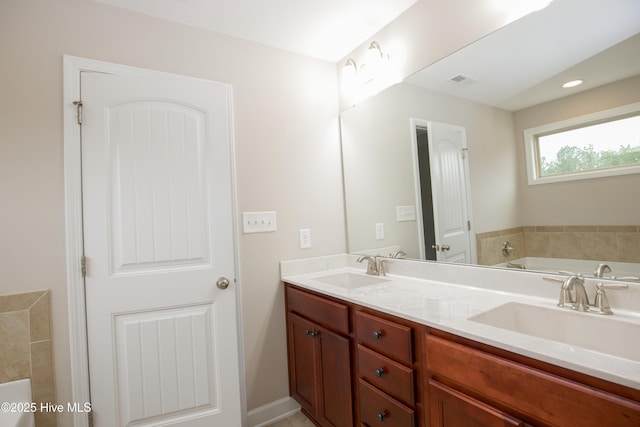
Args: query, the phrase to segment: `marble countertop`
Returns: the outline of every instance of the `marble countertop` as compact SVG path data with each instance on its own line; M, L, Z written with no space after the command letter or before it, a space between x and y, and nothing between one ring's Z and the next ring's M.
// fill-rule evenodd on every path
M557 297L551 298L548 291L535 295L506 291L500 286L475 286L389 273L383 278L383 282L352 288L325 283L322 278L332 274L351 273L363 275L364 271L361 265L355 268L343 263L323 262L325 268L290 268L281 264L282 281L409 320L447 332L543 361L640 390L640 362L613 356L567 344L495 327L474 321L468 318L510 302L515 302L561 310L556 306ZM615 315L606 317L640 325L640 313L624 310L615 310ZM599 316L587 313L576 313L585 316ZM638 336L628 338L637 341Z

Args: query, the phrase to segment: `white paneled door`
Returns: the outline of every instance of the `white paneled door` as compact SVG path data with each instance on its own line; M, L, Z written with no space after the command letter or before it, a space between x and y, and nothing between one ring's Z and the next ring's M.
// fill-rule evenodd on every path
M437 260L461 263L472 263L471 238L470 203L468 186L469 182L467 163L466 131L464 127L436 122L428 122L428 138L433 198L434 222Z
M234 246L230 88L227 84L161 75L136 76L83 72L81 76L82 120L82 168L84 241L87 272L85 282L91 395L94 426L99 427L128 426L241 426L241 410Z

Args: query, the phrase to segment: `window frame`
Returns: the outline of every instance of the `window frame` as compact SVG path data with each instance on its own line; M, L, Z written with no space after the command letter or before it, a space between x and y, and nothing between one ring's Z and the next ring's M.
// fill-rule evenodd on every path
M640 164L619 167L578 172L567 174L547 176L540 176L539 171L540 157L539 159L537 139L541 136L616 120L640 114L640 102L635 103L569 119L530 128L524 130L525 155L526 161L528 185L535 185L580 180L640 173Z

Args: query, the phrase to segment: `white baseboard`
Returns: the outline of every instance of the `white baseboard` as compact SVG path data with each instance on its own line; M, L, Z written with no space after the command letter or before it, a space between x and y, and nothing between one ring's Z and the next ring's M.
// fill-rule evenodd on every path
M248 427L262 427L280 420L296 413L300 410L300 405L295 400L290 397L285 397L251 410L247 414L247 423Z

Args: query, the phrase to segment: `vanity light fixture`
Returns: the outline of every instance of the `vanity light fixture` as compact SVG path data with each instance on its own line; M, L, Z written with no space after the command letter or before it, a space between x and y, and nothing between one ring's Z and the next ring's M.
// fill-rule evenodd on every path
M372 41L367 50L365 58L365 64L360 68L363 73L361 77L364 84L374 79L380 79L384 73L385 57L381 49L380 44L376 41Z
M354 59L349 58L343 66L341 75L342 79L341 85L346 99L354 105L399 81L398 73L393 64L390 55L383 52L378 41L372 41L364 55L363 62L358 65Z
M562 87L563 88L572 88L580 85L584 82L582 81L584 80L578 79L570 81L569 81L563 84Z
M382 61L384 57L383 53L379 44L377 41L372 41L367 51L367 59L366 63L370 66L374 66Z
M345 64L342 70L342 77L344 84L349 85L353 84L357 81L358 75L358 68L356 63L354 59L349 58Z

